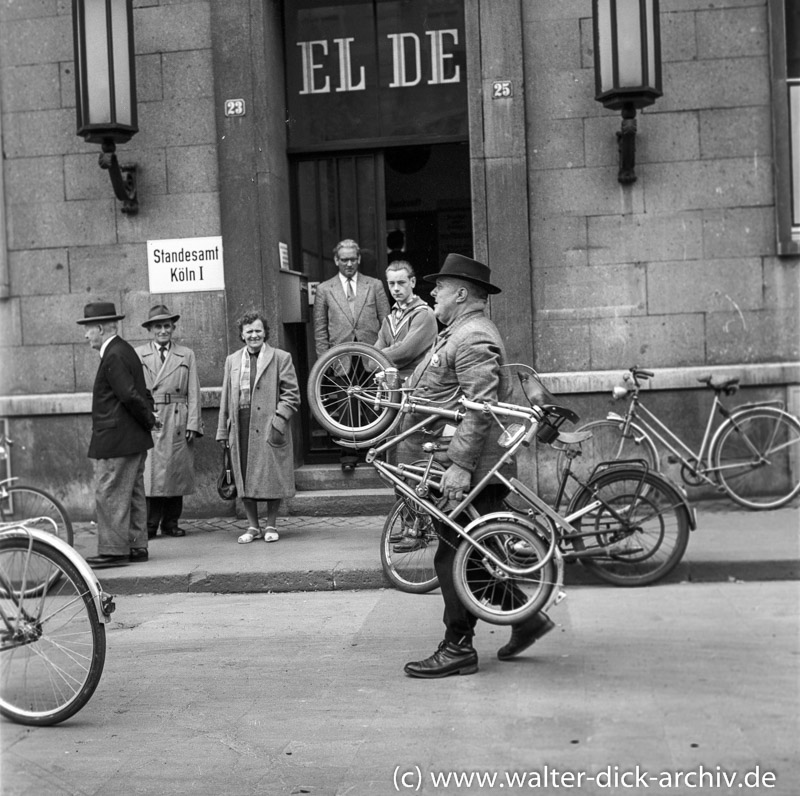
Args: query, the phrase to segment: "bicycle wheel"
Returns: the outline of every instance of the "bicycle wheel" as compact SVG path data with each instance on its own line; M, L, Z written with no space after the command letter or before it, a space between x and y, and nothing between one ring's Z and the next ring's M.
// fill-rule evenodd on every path
M590 478L597 464L605 462L636 459L645 461L652 470L659 470L659 458L655 444L647 432L634 423L630 424L628 434L622 435L623 422L614 420L600 420L588 423L580 427L577 431L592 431L592 437L581 444L581 454L573 459L571 467L574 474L584 483ZM563 450L558 452L557 471L560 477L566 466L566 455Z
M491 561L483 552L467 542L462 541L456 553L453 567L455 588L460 600L475 615L490 623L504 625L522 622L545 607L555 587L556 567L552 557L534 573L524 576L508 574ZM489 521L471 533L471 537L503 563L517 569L530 568L546 559L548 550L538 536L526 528L506 520Z
M384 573L394 587L405 592L418 594L427 593L438 587L439 583L434 567L433 560L439 544L439 538L434 529L433 520L420 503L409 498L400 498L393 506L384 525L381 540L381 560Z
M392 367L388 359L376 349L366 344L353 342L336 346L323 353L314 364L308 379L307 395L312 412L322 427L333 436L354 441L369 441L377 438L391 425L397 414L397 409L379 405L378 400L385 399L399 402L399 391L389 391L375 382L374 373Z
M44 517L52 519L57 528L56 535L71 546L73 545L73 527L66 510L60 502L46 492L36 487L15 484L6 487L8 497L0 502L0 518L4 522L24 523L29 527L45 531L49 533L54 533L53 525L45 521L31 522L32 518L40 518Z
M616 467L602 472L588 483L573 499L567 512L569 516L599 499L603 504L572 522L581 535L566 538L576 551L591 552L591 556L580 558L581 563L604 581L619 586L641 586L653 583L665 577L675 568L684 555L689 540L689 516L682 498L675 488L658 473L637 468Z
M0 714L21 724L40 726L57 724L72 716L86 704L98 685L105 661L106 646L105 627L99 620L92 595L84 578L65 556L42 541L23 538L0 538L0 580L4 585L0 598L0 610L5 619L0 628ZM56 584L48 589L38 588L36 597L29 597L25 582L43 584L56 580Z
M800 420L779 409L767 407L755 407L735 412L718 430L711 448L710 461L720 483L730 497L741 505L751 509L773 509L785 505L800 493Z

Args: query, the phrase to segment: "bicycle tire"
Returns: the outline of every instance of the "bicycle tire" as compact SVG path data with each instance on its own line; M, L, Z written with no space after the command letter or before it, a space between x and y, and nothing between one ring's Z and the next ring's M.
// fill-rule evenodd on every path
M355 442L365 442L375 440L390 427L397 414L397 408L376 405L372 402L349 397L347 391L357 387L361 394L373 399L386 398L399 403L399 392L389 390L375 383L373 376L374 372L392 367L390 361L378 350L367 344L352 342L336 346L323 353L316 361L309 374L307 396L313 414L322 427L332 436ZM358 364L352 364L355 358Z
M462 541L456 552L453 568L455 590L463 605L477 617L493 624L504 625L521 623L546 606L556 585L556 567L552 555L539 570L526 577L493 573L491 563L481 551L466 541ZM471 538L493 552L496 557L516 568L530 567L547 557L548 549L535 533L516 523L506 520L494 520L479 527L471 533Z
M5 488L9 498L0 502L0 521L7 522L23 523L30 527L45 531L49 533L54 533L53 526L47 522L31 522L31 518L48 517L56 523L57 530L56 535L72 547L74 541L72 523L64 506L54 497L40 488L21 484L12 484Z
M634 587L652 584L666 577L681 561L689 540L689 515L682 497L674 486L658 473L638 468L616 466L600 473L575 495L567 512L568 517L599 498L604 504L571 523L583 536L565 537L577 552L598 549L597 557L579 557L581 563L603 581L617 586ZM619 522L609 510L609 506L625 518ZM614 544L614 550L604 552L600 549Z
M106 654L105 626L100 622L91 592L84 578L67 557L41 540L9 537L0 539L0 576L10 588L2 589L0 605L11 626L0 626L0 652L2 663L0 670L0 714L18 723L34 726L48 726L62 722L81 710L92 696L101 678ZM13 588L24 576L44 582L57 581L48 589L38 589L35 597L27 597L27 590ZM59 576L53 580L51 572L58 569Z
M622 430L624 425L622 421L605 419L590 422L581 426L577 431L592 431L592 437L581 444L581 454L572 460L571 468L582 484L586 483L592 475L597 465L602 462L630 460L644 460L650 469L659 471L659 457L655 443L646 431L634 422L630 422L628 435L623 436ZM566 466L566 453L560 449L557 459L557 472L560 477ZM576 494L578 490L567 496L568 499Z
M734 412L719 428L712 442L709 462L720 484L731 498L742 506L756 510L778 509L800 494L800 421L791 414L773 407L754 407ZM760 454L760 459L756 462L756 454Z
M435 571L433 562L439 543L439 538L434 529L432 517L419 502L404 497L397 500L390 511L384 524L381 540L381 561L384 573L393 586L403 592L418 594L427 593L439 587L439 581Z

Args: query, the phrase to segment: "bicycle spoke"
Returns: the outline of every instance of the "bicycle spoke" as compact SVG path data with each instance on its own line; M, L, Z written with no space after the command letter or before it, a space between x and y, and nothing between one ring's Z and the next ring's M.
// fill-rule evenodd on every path
M479 527L470 534L473 543L463 542L458 549L454 565L455 585L460 598L480 618L498 624L512 624L522 621L542 609L548 601L553 591L556 569L547 547L533 532L513 522L498 520ZM511 572L532 567L538 564L540 568L532 573L520 576Z
M712 453L715 472L722 486L734 500L749 508L762 509L784 505L800 492L800 421L781 410L767 407L757 407L735 413L721 430Z
M83 578L68 557L40 540L15 537L0 538L0 571L6 587L0 598L0 606L15 630L14 641L4 645L0 678L0 711L12 720L31 725L45 725L57 723L70 717L86 703L98 684L105 657L105 629L99 621L92 596ZM33 573L33 580L45 576L47 581L36 593L16 591L25 583L28 573ZM53 582L52 572L58 572L59 577Z
M580 561L604 580L617 585L637 586L655 582L665 576L679 563L687 544L689 531L685 506L673 489L659 474L650 472L643 475L641 470L625 470L621 468L600 474L577 498L573 508L577 510L598 498L603 504L582 516L575 524L581 536L569 537L574 549L580 553Z

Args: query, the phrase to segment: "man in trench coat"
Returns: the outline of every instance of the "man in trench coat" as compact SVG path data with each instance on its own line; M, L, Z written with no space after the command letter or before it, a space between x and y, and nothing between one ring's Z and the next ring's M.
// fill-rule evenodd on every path
M194 439L203 434L200 385L195 355L191 349L175 343L172 338L179 315L170 313L165 305L156 305L150 309L148 320L141 324L152 334L152 341L135 349L143 365L147 385L153 396L156 412L162 426L153 430L154 447L147 456L144 475L147 500L147 524L148 538L155 538L160 525L162 536L182 537L186 532L177 525L183 509L183 496L195 492L194 457Z

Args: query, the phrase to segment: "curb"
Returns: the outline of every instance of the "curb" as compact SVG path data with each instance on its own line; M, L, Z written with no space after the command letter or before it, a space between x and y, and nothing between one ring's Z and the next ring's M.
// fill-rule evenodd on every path
M205 570L198 570L188 574L128 576L98 574L104 590L115 595L188 593L212 593L229 594L375 590L393 587L379 568L294 571L213 573ZM736 561L706 562L683 562L666 578L658 583L719 583L800 580L800 562L778 561L749 562ZM565 587L598 586L616 587L606 584L580 565L566 567Z

